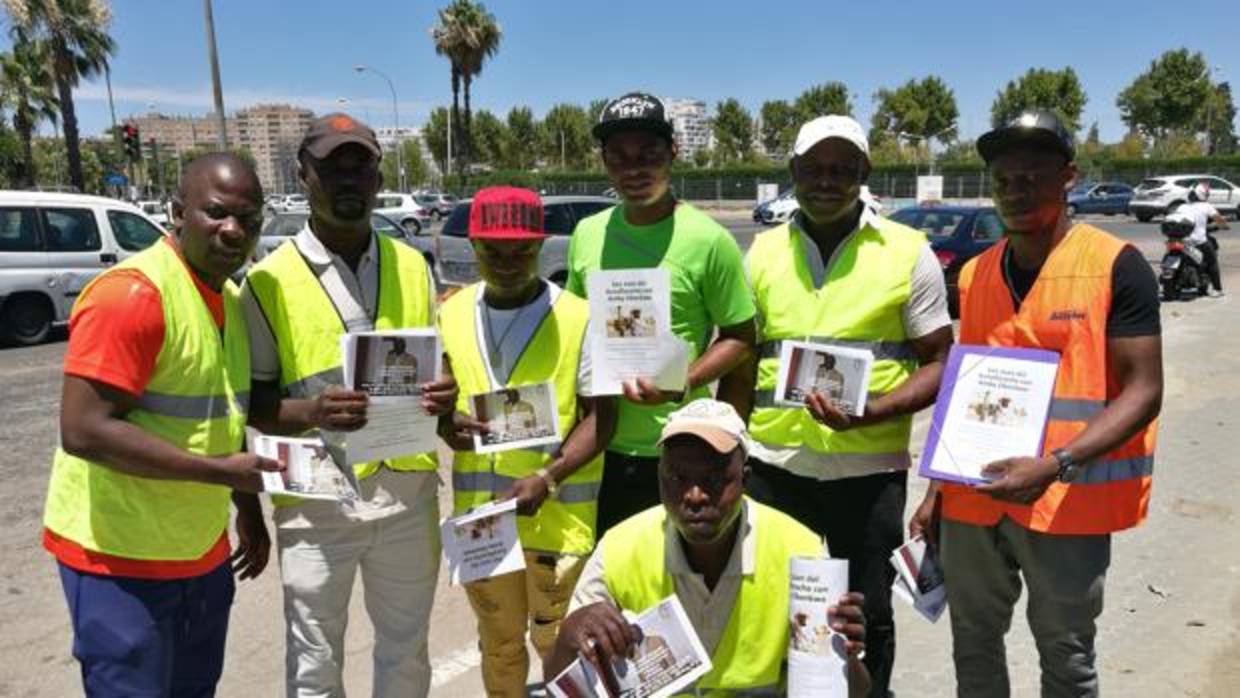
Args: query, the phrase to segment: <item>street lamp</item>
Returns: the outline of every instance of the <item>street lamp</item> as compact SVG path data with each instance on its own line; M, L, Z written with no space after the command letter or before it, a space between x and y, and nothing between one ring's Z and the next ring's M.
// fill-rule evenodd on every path
M954 120L945 127L933 133L927 135L910 133L902 131L895 132L895 136L905 138L911 141L924 141L927 145L928 157L929 161L928 166L929 174L933 176L934 160L932 150L932 140L957 127L957 122Z
M394 133L396 145L399 188L402 193L406 190L405 171L403 160L403 147L399 123L397 95L393 84L389 77L382 72L372 67L360 64L354 66L354 70L359 73L368 71L382 78L388 85L392 96Z

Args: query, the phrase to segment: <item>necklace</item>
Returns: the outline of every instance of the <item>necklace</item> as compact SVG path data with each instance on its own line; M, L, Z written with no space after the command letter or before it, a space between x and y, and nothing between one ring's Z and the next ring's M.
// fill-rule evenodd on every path
M529 302L522 306L518 310L507 324L497 341L492 309L483 296L480 297L484 312L487 332L488 348L493 355L501 355L501 349L510 333L518 324L527 309L534 305L543 290L540 287L540 292Z

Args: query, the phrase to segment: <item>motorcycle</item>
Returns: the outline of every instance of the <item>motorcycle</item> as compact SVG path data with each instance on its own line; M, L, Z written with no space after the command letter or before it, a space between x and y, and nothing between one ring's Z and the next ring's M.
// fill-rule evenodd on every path
M1193 290L1200 296L1207 295L1210 281L1205 265L1203 252L1196 246L1184 241L1192 232L1194 227L1192 221L1182 220L1169 220L1162 223L1161 230L1166 239L1166 251L1160 263L1160 283L1164 300L1179 300L1185 290ZM1217 248L1217 242L1212 235L1208 235L1208 243Z

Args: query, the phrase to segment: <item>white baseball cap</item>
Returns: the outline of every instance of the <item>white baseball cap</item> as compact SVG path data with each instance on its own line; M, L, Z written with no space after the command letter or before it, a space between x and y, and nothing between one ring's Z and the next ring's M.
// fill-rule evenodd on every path
M669 414L667 422L663 428L658 442L660 446L668 439L676 435L691 434L707 442L713 449L722 454L730 453L739 446L748 453L748 436L744 422L730 404L708 398L700 398Z
M797 135L794 146L794 155L801 156L818 143L826 139L835 138L846 140L854 145L869 159L869 148L867 138L860 124L850 117L841 115L828 115L818 117L802 125Z

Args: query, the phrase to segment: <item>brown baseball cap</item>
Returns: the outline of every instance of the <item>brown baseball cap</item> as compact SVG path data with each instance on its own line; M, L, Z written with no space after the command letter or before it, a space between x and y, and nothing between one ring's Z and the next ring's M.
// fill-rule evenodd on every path
M381 158L381 151L375 133L370 127L347 114L336 112L315 119L311 124L299 147L299 153L304 150L310 153L316 159L324 159L337 148L348 143L355 143L363 146L377 158Z

